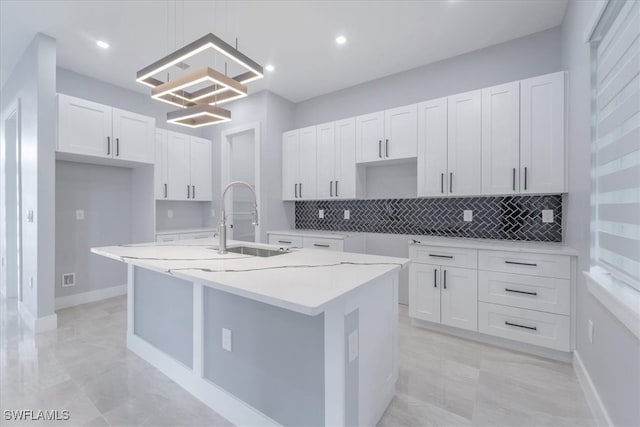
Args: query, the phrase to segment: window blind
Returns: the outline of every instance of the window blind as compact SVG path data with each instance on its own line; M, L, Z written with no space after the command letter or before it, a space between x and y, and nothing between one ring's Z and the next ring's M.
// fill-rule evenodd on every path
M593 60L593 163L592 168L593 190L592 198L593 210L592 234L593 240L592 263L603 268L626 283L640 290L640 1L610 1L594 33L592 56Z

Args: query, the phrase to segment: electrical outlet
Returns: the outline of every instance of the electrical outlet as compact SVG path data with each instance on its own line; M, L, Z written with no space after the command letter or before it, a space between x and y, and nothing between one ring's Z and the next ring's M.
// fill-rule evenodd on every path
M349 220L350 218L350 210L344 210L344 218L345 220Z
M215 218L216 214L215 213L215 209L211 209L211 217L214 218Z
M349 363L353 362L357 358L359 354L359 350L358 345L359 347L358 328L349 334L348 339L348 347Z
M30 289L33 289L34 287L34 279L32 275L29 279L29 283Z
M588 338L590 343L593 343L593 336L594 328L594 324L592 320L589 320L588 323Z
M551 209L544 209L546 210L542 210L542 222L545 223L553 223L554 221L554 211Z
M464 210L463 213L463 220L466 222L471 222L473 217L473 211L471 210Z
M84 214L85 214L84 210L80 209L79 209L77 210L76 211L76 220L84 220L85 216Z
M323 219L324 217L324 211L323 209L319 209L318 213L318 217L319 219Z
M173 218L173 211L172 209L168 209L167 212L167 216L169 219Z
M227 351L232 352L232 333L229 329L223 328L222 329L222 348Z
M67 273L62 275L62 287L68 287L75 286L75 277L76 279L75 273Z
M34 211L32 210L28 210L27 213L27 222L32 223L34 222Z

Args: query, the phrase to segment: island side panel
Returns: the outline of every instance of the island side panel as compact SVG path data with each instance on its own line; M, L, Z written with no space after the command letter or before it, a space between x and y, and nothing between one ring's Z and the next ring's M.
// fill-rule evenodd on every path
M193 360L193 283L167 275L140 268L135 267L133 273L134 277L133 318L133 334L190 368L192 368Z
M319 426L325 424L325 404L324 315L308 316L206 287L203 290L203 302L204 326L203 331L204 377L247 403L280 424L287 426ZM222 349L222 327L232 332L231 352Z

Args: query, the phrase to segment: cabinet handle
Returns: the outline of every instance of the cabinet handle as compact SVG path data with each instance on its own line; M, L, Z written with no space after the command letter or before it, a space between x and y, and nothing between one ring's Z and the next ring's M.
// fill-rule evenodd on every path
M450 172L449 181L449 193L451 193L453 192L452 188L453 178L453 172Z
M302 183L300 183L299 186L299 196L300 198L304 197L302 195Z
M516 168L513 168L512 175L512 190L515 191L516 189L516 185L515 181L516 175Z
M519 265L526 266L537 267L537 264L535 263L516 262L514 262L516 261L505 261L506 264Z
M335 184L335 196L337 197L339 196L338 191L338 182L336 179Z
M165 182L164 187L164 197L167 198L168 196L167 185Z
M379 140L379 158L382 158L382 140Z
M437 288L437 271L439 270L435 269L434 270L434 288Z
M506 293L507 292L523 294L535 296L537 296L537 292L532 292L517 290L513 289L505 288Z
M297 188L298 184L296 184L298 183L294 184L294 198L297 198L298 197L297 192Z
M322 244L314 243L314 246L317 247L329 248L331 246L328 244Z
M528 171L526 166L524 169L524 190L527 190Z
M537 331L537 327L533 326L527 326L521 325L507 321L505 321L505 325L522 328L526 329L533 330Z
M196 195L195 185L192 185L192 198L195 199Z
M444 191L444 173L441 173L441 192L443 195Z
M111 137L108 136L106 137L107 141L107 155L111 155Z
M116 144L116 157L120 156L119 155L119 138L115 138Z
M444 270L443 277L443 286L446 291L447 288L447 270Z
M389 141L387 138L385 141L385 156L388 157L389 157L389 149L388 151L389 145Z
M453 256L443 255L433 254L429 254L429 257L442 258L451 259L455 258Z
M278 243L287 244L292 244L292 242L290 241L278 240Z
M187 185L187 198L190 199L190 185Z
M333 197L333 181L330 181L330 197Z

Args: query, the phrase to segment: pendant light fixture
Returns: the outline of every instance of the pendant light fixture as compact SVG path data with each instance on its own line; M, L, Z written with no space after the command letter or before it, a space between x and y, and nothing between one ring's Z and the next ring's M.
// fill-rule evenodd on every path
M216 105L247 96L247 84L264 77L263 67L218 37L209 33L151 64L137 72L137 81L152 88L152 98L182 108L167 114L167 122L192 127L198 127L230 121L232 116L229 111L221 108ZM225 72L222 73L209 66L179 77L169 79L168 72L166 81L161 80L161 74L175 66L184 69L185 61L197 55L212 51L222 55L242 69L242 73L230 78L226 74L227 67L225 62ZM204 83L205 87L190 91Z

